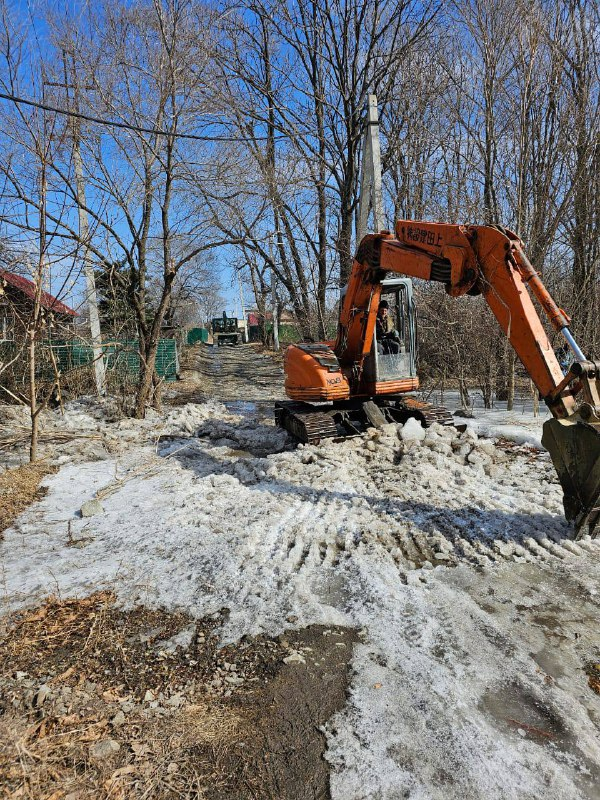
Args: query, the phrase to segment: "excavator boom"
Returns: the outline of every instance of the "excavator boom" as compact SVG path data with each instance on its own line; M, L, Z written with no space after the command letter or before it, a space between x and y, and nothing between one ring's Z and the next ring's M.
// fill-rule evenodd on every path
M400 396L418 387L416 376L384 383L373 377L374 337L382 287L386 276L393 274L443 283L449 296L482 295L554 417L544 424L542 443L549 452L563 489L566 519L573 520L578 534L600 530L600 363L586 359L571 333L569 316L557 306L525 254L521 240L514 233L499 226L468 226L399 220L394 235L388 232L366 236L360 244L340 310L336 342L289 348L286 358L286 391L291 398L310 403L328 401L347 404L360 397L365 415L377 420L377 405L385 395L391 400L384 409L387 419L410 406ZM564 376L532 298L536 299L551 325L560 333L573 353L574 363ZM335 435L335 424L326 435ZM329 419L335 419L335 413L329 412Z

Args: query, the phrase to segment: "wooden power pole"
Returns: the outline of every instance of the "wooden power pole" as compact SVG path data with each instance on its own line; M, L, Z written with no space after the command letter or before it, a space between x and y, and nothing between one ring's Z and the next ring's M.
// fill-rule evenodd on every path
M86 207L86 190L81 151L81 127L79 118L74 116L70 118L73 151L73 160L77 198L79 229L79 237L83 245L83 262L86 287L86 300L88 308L92 346L96 388L98 395L102 396L106 394L106 375L99 316L94 272L89 243L90 236L88 215ZM49 85L64 87L69 100L69 89L73 88L73 110L79 113L78 85L74 75L72 83L68 79L67 57L63 51L64 84L56 83L49 83Z

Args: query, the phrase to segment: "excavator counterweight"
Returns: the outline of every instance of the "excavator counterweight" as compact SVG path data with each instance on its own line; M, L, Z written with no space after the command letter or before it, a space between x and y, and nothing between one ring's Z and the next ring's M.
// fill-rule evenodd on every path
M521 240L514 233L499 226L469 226L399 220L395 232L367 235L360 243L341 302L336 341L289 346L285 356L286 393L293 402L276 404L276 423L304 442L355 435L368 427L415 417L425 426L433 422L452 423L443 409L435 408L409 394L417 390L415 314L411 278L443 283L449 296L482 295L554 417L544 424L542 443L550 454L563 490L565 517L574 523L575 536L600 533L600 363L586 358L571 333L569 315L557 306L525 254ZM564 375L533 301L534 297L555 330L563 337L575 357L568 374Z

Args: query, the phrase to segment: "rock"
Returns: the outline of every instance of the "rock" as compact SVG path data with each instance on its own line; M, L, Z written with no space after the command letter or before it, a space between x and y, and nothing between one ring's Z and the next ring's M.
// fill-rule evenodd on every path
M471 407L467 408L463 408L456 410L452 415L463 418L473 418L473 411Z
M306 662L304 657L301 653L294 651L288 656L283 659L284 664L300 663L305 664Z
M42 684L35 695L33 701L33 705L38 708L42 706L45 701L51 693L50 687L46 684Z
M120 750L120 743L112 739L106 739L97 742L90 747L90 756L96 760L103 760L109 758Z
M182 696L179 694L175 694L165 701L165 705L175 708L177 708L182 705L184 701Z
M103 507L99 500L90 500L83 503L80 510L81 516L85 518L93 516L99 514L104 513Z
M15 677L17 681L21 681L27 678L29 673L21 671L16 671L15 676Z
M120 709L114 716L111 720L112 727L120 727L126 722L126 718L124 712Z
M170 762L167 767L167 773L172 774L176 774L179 770L179 765L175 762Z
M192 625L180 631L169 639L158 642L156 647L160 647L168 653L174 653L179 647L185 650L189 649L190 645L192 644L196 631L195 625Z
M244 683L244 679L235 675L227 675L229 676L225 677L225 682L232 685L241 685Z
M154 692L150 689L147 689L144 696L144 701L147 702L151 702L155 700L155 696Z

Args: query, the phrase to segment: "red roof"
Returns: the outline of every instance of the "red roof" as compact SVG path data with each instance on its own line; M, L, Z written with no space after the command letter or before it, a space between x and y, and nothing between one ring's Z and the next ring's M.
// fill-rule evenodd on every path
M0 269L0 278L6 283L24 294L32 301L35 299L35 284L25 277ZM54 312L61 315L76 317L78 313L47 292L42 291L41 296L41 305L45 310Z

